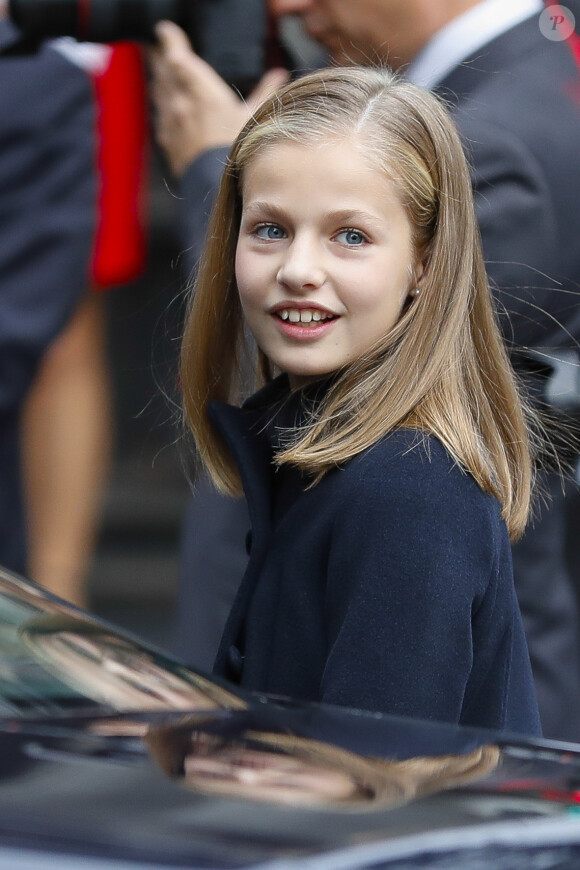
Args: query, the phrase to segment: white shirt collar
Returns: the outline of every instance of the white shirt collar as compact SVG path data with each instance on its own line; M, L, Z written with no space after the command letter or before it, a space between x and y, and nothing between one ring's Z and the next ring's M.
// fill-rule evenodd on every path
M540 13L544 7L543 0L483 0L481 2L456 18L436 33L408 67L405 74L410 81L431 90L453 69L479 49L495 38L531 16Z

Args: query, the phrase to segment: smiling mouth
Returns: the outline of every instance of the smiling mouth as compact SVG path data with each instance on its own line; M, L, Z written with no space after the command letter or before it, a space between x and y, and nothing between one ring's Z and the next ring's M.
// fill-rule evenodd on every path
M317 326L324 322L336 319L338 316L316 309L298 309L287 308L275 311L275 316L283 321L291 324L295 324L312 328Z

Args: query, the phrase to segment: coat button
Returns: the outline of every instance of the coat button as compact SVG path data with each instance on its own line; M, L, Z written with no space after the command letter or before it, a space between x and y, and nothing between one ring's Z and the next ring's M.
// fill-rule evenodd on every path
M231 645L228 651L228 668L232 678L239 679L241 676L243 669L244 661L244 657L237 646Z

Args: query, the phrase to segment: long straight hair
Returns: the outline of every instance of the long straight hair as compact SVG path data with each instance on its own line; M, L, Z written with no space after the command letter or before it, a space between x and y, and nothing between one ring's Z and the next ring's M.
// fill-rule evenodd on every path
M268 360L254 347L245 327L235 279L235 254L241 218L244 173L258 153L280 142L292 142L302 147L354 136L365 146L369 158L395 185L412 227L415 251L424 268L420 294L405 307L398 321L373 347L336 374L326 395L290 445L276 455L277 464L292 463L318 482L327 471L352 458L396 427L412 427L438 437L457 462L472 474L482 489L497 496L512 539L522 534L528 516L533 465L525 411L499 330L484 266L468 168L458 134L446 109L434 95L403 81L386 70L354 68L320 70L285 86L255 112L232 146L211 218L206 248L200 266L182 343L181 372L185 415L200 454L218 488L233 495L242 491L238 470L224 443L215 435L206 412L211 399L238 402L242 400L240 377L245 357L255 359L255 388L273 376Z

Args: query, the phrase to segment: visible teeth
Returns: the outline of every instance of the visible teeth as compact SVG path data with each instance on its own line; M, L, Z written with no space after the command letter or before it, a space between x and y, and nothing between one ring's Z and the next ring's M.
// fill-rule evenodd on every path
M332 318L332 315L328 314L317 309L282 309L277 312L279 317L283 320L293 323L312 324L312 325Z

